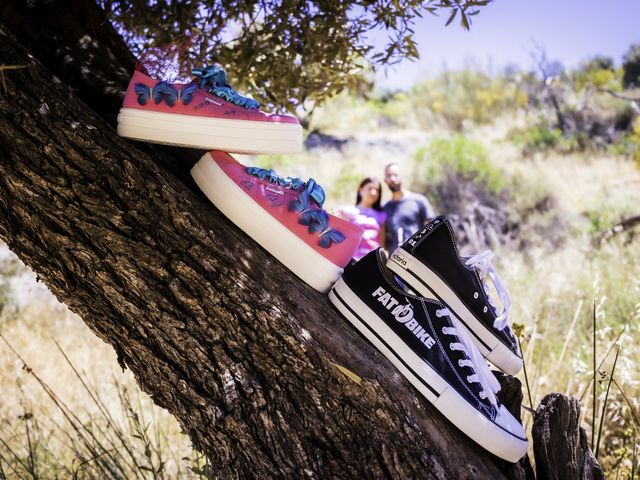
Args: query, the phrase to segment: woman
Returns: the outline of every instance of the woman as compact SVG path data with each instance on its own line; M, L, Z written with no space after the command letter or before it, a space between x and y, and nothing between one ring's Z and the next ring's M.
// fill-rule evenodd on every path
M382 212L380 203L381 199L381 183L378 179L371 177L367 177L360 184L357 191L356 202L355 206L348 206L341 208L340 213L341 217L364 228L362 240L354 256L357 261L371 251L379 247L383 237L382 228L386 218L386 213Z

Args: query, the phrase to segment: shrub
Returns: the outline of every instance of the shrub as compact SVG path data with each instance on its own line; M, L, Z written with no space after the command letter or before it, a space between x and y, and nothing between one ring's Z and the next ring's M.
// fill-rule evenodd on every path
M614 60L610 57L597 55L586 61L582 66L581 70L585 71L598 70L608 70L612 71L615 70Z
M468 179L485 184L492 193L499 194L504 185L501 171L493 166L488 160L488 156L484 147L480 142L470 139L461 134L457 134L449 139L434 139L428 147L419 148L415 154L416 171L421 177L430 182L441 180L447 172L455 172Z
M434 139L429 146L416 150L415 159L417 170L430 181L437 181L443 178L448 171L457 173L468 179L484 184L494 194L498 195L504 186L503 173L489 162L487 152L480 142L468 138L461 134L457 134L449 139Z
M589 142L588 136L585 132L573 131L566 139L559 128L553 126L549 126L545 121L540 121L532 126L522 129L518 129L512 130L507 137L516 145L521 147L524 156L530 156L537 152L547 152L552 150L562 153L569 153L575 151L583 150Z
M580 69L573 73L572 77L574 85L574 90L578 91L587 87L595 87L600 89L604 89L618 91L622 89L623 69L607 68L601 67L596 63L585 69Z
M562 138L562 131L558 128L551 128L541 124L539 124L524 132L524 138L525 148L537 151L543 150L554 147L559 143Z
M499 237L498 232L504 232L508 219L508 214L505 208L506 195L502 172L489 162L487 153L482 144L457 133L453 138L433 140L428 146L419 148L414 156L415 185L432 200L437 211L448 216L460 234L458 240L462 248L481 249L492 243Z
M623 156L633 160L640 169L640 117L637 117L633 122L630 131L620 136L617 142L611 145L609 151L615 155Z
M640 44L634 44L629 49L623 58L623 84L625 88L637 86L640 86Z
M457 72L444 72L434 79L416 85L409 94L412 103L417 111L428 111L438 120L453 130L459 131L463 129L467 123L484 124L488 123L505 111L512 111L527 105L528 101L527 91L523 88L521 75L513 75L511 71L500 75L489 75L481 71L469 70L465 70ZM425 126L433 127L433 119L427 115Z

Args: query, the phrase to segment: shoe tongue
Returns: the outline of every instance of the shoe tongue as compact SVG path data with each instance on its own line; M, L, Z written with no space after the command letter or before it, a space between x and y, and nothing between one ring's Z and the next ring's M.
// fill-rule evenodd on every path
M482 272L482 270L476 266L471 267L477 272L480 278L482 288L485 295L488 301L487 303L496 317L499 313L496 305L492 302L492 298L493 298L497 295L497 291L492 292L488 290L487 276L490 274ZM465 262L472 258L471 256L461 256L460 258Z

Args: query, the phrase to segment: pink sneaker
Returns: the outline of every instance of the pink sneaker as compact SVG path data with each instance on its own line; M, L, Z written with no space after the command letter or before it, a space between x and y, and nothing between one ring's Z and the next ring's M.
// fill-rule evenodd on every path
M156 143L207 149L214 149L240 153L262 153L267 154L299 152L302 147L302 128L294 116L269 114L261 111L257 101L239 95L228 85L224 71L215 67L206 67L192 71L196 78L189 84L171 84L165 81L157 81L136 69L130 82L118 118L118 134L124 137Z
M271 170L243 166L226 153L219 151L213 151L204 155L190 172L200 188L220 211L305 282L317 290L324 293L335 283L359 246L363 234L360 227L329 214L321 208L326 196L321 188L312 178L305 182L298 178L285 178L278 176Z

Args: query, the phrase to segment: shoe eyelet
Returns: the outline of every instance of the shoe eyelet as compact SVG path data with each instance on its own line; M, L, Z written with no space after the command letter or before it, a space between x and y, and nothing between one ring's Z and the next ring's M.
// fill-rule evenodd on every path
M458 360L458 362L457 362L459 367L463 367L464 365L462 364L462 360Z
M474 292L474 299L478 299L479 295L478 292Z
M455 348L454 350L453 345L451 342L449 345L450 350L455 351Z
M487 313L488 309L489 308L485 306L483 309L483 312L486 313Z

